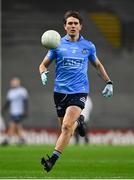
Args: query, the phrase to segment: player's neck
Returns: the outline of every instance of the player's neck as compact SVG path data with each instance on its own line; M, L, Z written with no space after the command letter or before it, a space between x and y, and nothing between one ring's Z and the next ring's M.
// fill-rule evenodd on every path
M79 35L74 36L76 35L69 35L70 38L68 39L73 42L79 41L78 40L80 35L78 34Z

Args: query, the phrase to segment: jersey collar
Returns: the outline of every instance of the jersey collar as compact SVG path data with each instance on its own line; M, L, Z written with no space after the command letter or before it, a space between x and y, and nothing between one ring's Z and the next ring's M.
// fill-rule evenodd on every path
M69 34L65 35L65 40L69 41L69 35L67 35ZM80 35L79 39L76 41L80 41L84 39L82 35Z

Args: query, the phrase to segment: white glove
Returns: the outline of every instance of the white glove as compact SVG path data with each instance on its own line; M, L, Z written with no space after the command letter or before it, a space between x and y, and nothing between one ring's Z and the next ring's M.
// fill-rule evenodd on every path
M105 97L109 97L113 96L113 85L112 81L108 80L110 81L107 81L106 85L103 91L102 90L102 95Z
M42 72L41 75L41 80L43 85L46 85L47 83L47 79L48 77L47 76L49 71L45 71L47 72Z

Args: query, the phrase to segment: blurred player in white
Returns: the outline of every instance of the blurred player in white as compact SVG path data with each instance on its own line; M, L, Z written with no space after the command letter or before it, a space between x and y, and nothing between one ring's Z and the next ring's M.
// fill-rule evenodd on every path
M88 127L88 122L90 121L90 117L92 112L93 106L92 100L91 100L90 96L87 96L86 103L85 102L85 107L82 111L80 116L79 119L83 119L85 123L85 127L86 131L84 138L84 140L86 144L89 143ZM78 144L79 143L80 137L79 133L76 127L75 135L74 133L76 144Z
M21 82L19 78L17 77L13 77L10 81L10 87L7 93L6 100L6 101L2 109L2 113L4 116L4 114L7 109L9 110L10 120L9 125L7 129L7 135L6 139L1 143L4 145L12 143L12 139L16 136L17 136L17 143L20 144L24 144L25 142L25 141L23 137L23 130L22 125L21 123L23 119L27 117L28 111L28 93L27 89L21 86Z

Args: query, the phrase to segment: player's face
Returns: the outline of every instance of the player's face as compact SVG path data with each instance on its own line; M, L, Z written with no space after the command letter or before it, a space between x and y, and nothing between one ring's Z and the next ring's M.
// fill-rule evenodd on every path
M82 26L79 21L79 19L73 17L69 17L68 19L67 17L66 25L65 23L64 27L68 35L69 34L71 36L75 36L79 35L80 32L82 28Z
M21 86L20 85L20 80L17 78L13 78L10 83L11 87L14 88Z

